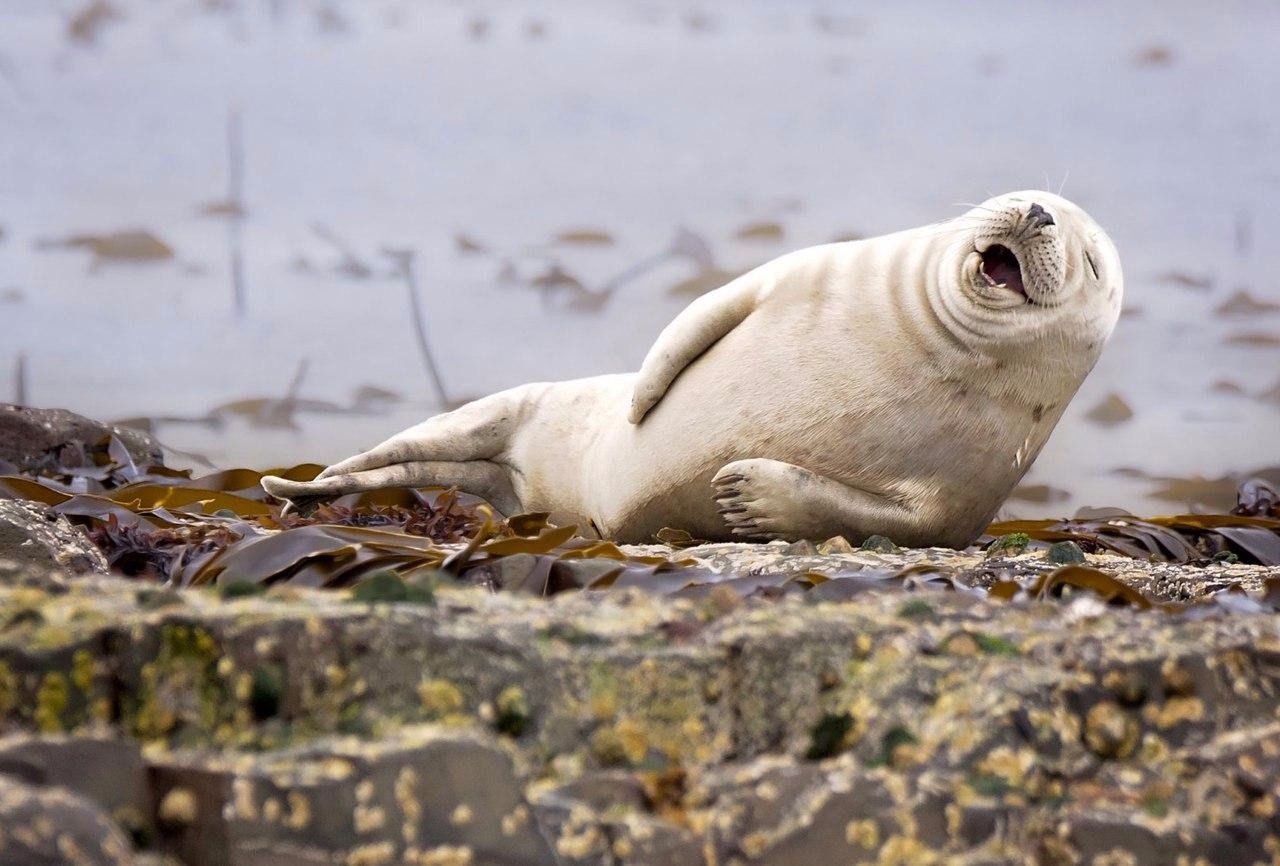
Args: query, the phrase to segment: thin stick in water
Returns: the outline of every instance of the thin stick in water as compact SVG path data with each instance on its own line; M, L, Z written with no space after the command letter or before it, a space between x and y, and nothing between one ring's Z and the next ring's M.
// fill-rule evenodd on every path
M229 110L227 121L228 173L227 203L233 208L228 223L229 263L233 293L233 308L237 318L243 318L247 308L247 295L244 277L241 226L243 211L244 163L241 118L238 109Z
M419 351L428 375L432 382L440 405L447 408L451 405L443 380L429 345L423 312L419 295L414 264L415 254L413 250L384 248L383 253L394 261L397 272L405 282Z
M14 404L21 406L28 406L27 360L25 354L20 352L16 357L14 388Z

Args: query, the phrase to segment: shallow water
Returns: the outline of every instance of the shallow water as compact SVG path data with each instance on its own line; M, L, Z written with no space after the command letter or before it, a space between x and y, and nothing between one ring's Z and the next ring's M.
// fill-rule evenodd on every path
M529 285L555 263L591 290L668 247L681 226L706 240L716 267L735 272L792 249L849 234L873 235L950 216L995 191L1048 186L1080 202L1110 231L1124 256L1129 314L1027 479L1069 492L1060 502L1011 502L1011 514L1069 513L1080 505L1116 504L1144 512L1176 510L1189 503L1151 500L1152 481L1114 470L1211 477L1280 463L1280 401L1258 397L1280 383L1280 312L1222 316L1214 311L1238 291L1280 305L1280 112L1263 97L1280 91L1280 7L1264 2L1228 4L907 4L850 13L846 4L806 2L638 3L208 2L114 2L121 17L73 39L67 22L88 4L4 0L0 23L0 400L25 354L27 401L105 417L199 415L235 399L284 396L304 359L300 396L346 406L362 383L394 390L406 399L382 414L295 414L297 429L161 423L162 440L220 463L262 465L337 459L433 412L437 401L418 354L405 291L381 247L413 248L430 341L452 400L520 383L635 369L656 333L690 298L668 290L698 273L693 257L666 260L602 297ZM44 241L137 228L149 231L175 251L171 260L96 263L90 250L50 248ZM229 196L228 126L235 117L243 156L243 221L201 212ZM1133 409L1132 419L1104 427L1086 415L1113 392ZM568 230L607 232L613 244L554 244ZM234 310L232 245L242 254L244 311ZM751 223L774 223L749 238L735 236ZM459 235L484 245L486 253L462 250Z

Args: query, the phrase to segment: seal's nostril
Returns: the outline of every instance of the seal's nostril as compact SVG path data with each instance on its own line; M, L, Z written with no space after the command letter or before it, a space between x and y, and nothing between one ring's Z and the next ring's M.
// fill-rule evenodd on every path
M1037 203L1032 203L1028 211L1028 217L1035 227L1043 227L1055 224L1054 218Z

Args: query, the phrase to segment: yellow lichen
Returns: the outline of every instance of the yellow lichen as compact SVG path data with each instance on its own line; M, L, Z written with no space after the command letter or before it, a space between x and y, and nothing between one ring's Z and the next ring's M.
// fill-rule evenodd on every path
M1183 722L1192 722L1201 720L1204 715L1204 703L1197 697L1170 697L1161 705L1149 704L1143 708L1143 718L1163 730L1170 728Z
M287 801L289 808L288 816L284 820L284 824L291 829L298 830L305 829L311 822L311 803L302 793L293 790L287 794Z
M742 850L748 857L756 858L765 852L770 843L770 837L763 832L757 831L746 835L741 839L740 846Z
M66 728L64 715L69 702L70 690L66 676L58 672L51 672L45 676L37 692L34 720L38 729L44 733L60 733Z
M865 850L873 850L879 845L879 828L875 821L870 819L850 821L846 826L845 837L848 845L860 847Z
M504 816L501 821L501 827L502 833L506 836L512 836L527 824L529 817L529 813L528 808L522 804L515 807L512 812Z
M1139 861L1134 852L1116 847L1096 855L1090 860L1090 866L1138 866Z
M96 668L96 664L92 655L89 650L81 648L74 653L72 659L72 681L81 692L88 693L92 689Z
M427 714L433 718L439 718L460 712L465 704L464 696L457 686L445 679L425 679L417 688L418 695Z
M475 857L471 848L465 846L441 845L422 851L417 851L411 860L406 851L406 860L417 866L471 866Z
M158 815L161 821L168 824L181 825L189 825L195 823L199 814L197 797L190 789L183 787L176 787L169 790L162 799L158 808Z
M402 825L402 836L404 841L408 846L416 843L418 832L418 820L421 814L422 808L416 793L416 789L418 778L416 771L409 767L404 767L399 772L394 784L394 796L405 819Z
M386 815L385 810L377 806L356 805L353 812L353 819L356 832L362 834L374 832L385 826L386 822Z
M1021 787L1031 769L1035 766L1036 758L1035 752L1026 748L1015 749L1005 746L1001 746L992 750L977 766L978 771L996 776L1005 780L1013 787Z
M236 817L245 821L258 821L258 810L254 795L252 782L244 778L235 778L232 783L232 808Z
M1112 701L1103 701L1091 707L1086 715L1084 723L1084 737L1086 743L1092 751L1101 757L1122 759L1131 755L1136 748L1141 730L1136 720Z
M344 866L382 866L394 862L396 850L392 842L381 842L358 846L350 850L343 859Z
M625 718L618 721L614 727L625 755L632 764L640 764L648 754L649 746L649 737L644 727L637 721Z
M5 717L17 705L18 679L6 662L0 661L0 718Z
M938 853L928 848L917 839L905 836L896 835L888 838L879 851L877 861L878 866L933 866L941 861Z
M579 858L586 858L595 852L602 843L602 838L597 827L589 825L577 832L571 825L556 841L556 850L562 857Z

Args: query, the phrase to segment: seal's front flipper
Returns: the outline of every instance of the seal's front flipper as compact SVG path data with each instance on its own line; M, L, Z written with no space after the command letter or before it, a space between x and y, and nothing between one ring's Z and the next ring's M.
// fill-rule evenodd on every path
M901 544L914 544L926 534L919 511L880 495L854 488L804 468L780 461L758 458L734 461L724 466L713 479L718 509L733 535L750 539L822 540L841 535L856 543L873 534L884 535Z
M695 300L663 330L647 354L636 380L628 417L631 424L639 424L649 410L658 403L671 384L682 371L721 338L744 320L758 305L767 291L763 268L758 268Z

